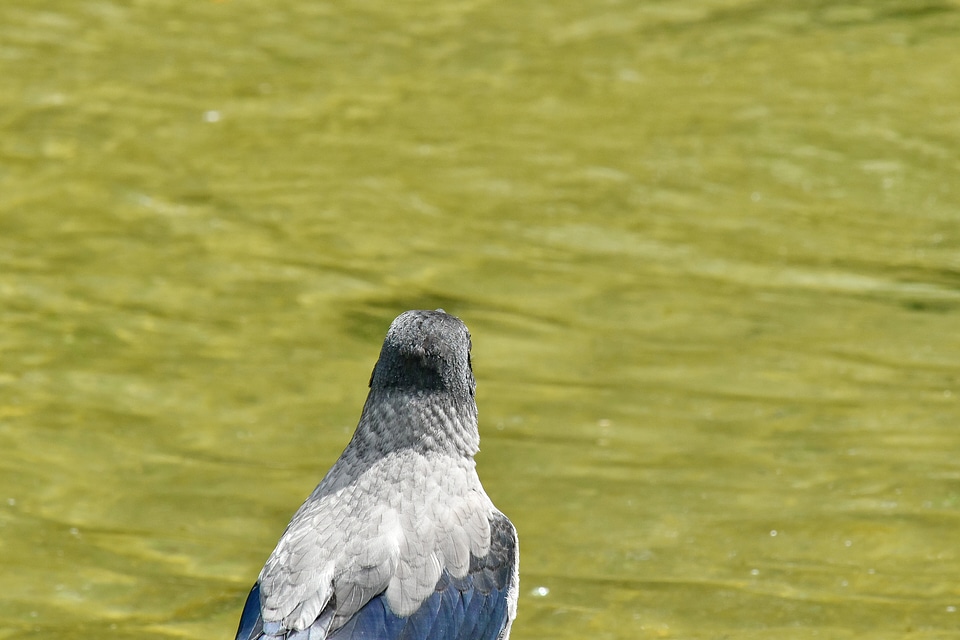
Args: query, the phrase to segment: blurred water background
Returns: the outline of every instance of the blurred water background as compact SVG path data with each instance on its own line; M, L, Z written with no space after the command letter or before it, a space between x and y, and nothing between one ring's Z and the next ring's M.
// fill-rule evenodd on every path
M288 519L350 439L386 326L404 309L441 307L464 318L473 335L483 447L477 463L489 494L517 525L522 539L522 593L514 640L685 638L960 638L960 403L960 3L955 0L675 0L572 2L329 2L294 0L33 0L0 3L0 638L232 639L245 594Z

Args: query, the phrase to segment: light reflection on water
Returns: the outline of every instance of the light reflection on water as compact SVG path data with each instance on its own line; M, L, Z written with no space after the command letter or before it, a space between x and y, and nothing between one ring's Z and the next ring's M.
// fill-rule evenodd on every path
M959 95L950 81L959 7L944 2L810 3L686 2L533 7L463 3L370 9L285 1L264 7L240 0L176 5L49 2L0 10L0 380L0 576L0 637L231 638L247 588L291 514L350 438L386 325L402 309L442 307L463 317L473 331L483 445L478 461L485 486L521 530L523 591L514 638L943 637L956 631L960 476L954 456L958 387L960 272L955 175Z

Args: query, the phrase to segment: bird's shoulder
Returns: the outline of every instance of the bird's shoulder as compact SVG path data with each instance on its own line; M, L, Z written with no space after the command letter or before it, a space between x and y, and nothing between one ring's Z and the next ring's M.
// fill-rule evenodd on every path
M373 597L383 592L391 609L405 616L413 611L430 595L444 570L456 578L466 576L471 568L471 558L487 557L491 543L490 515L495 509L481 486L472 460L461 460L403 450L368 465L344 455L296 513L259 576L264 621L280 623L281 628L302 628L311 624L330 603L334 603L332 626L343 623Z

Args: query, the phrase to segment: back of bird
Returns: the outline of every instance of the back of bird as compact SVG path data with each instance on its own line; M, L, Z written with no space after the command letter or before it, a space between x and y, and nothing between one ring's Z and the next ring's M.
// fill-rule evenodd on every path
M473 459L479 445L469 334L460 320L441 311L408 311L392 322L371 379L370 391L354 436L335 465L294 516L248 596L236 640L507 640L516 612L519 556L516 529L488 498L477 476Z

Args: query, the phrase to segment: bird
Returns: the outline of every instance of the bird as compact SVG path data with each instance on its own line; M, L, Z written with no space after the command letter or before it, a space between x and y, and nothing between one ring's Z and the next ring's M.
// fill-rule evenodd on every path
M474 461L480 442L469 330L460 319L440 309L404 311L391 323L369 382L369 390L356 430L339 458L294 515L248 594L235 640L508 640L517 611L519 580L519 546L516 528L494 505L481 484Z

